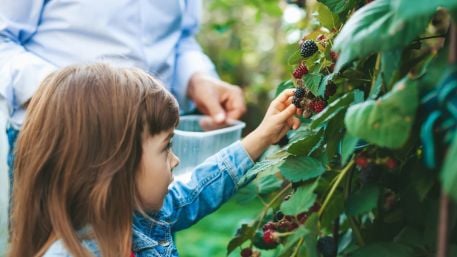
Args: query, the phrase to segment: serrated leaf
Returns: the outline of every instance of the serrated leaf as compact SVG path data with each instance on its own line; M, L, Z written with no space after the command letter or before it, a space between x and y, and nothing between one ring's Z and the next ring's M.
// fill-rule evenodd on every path
M349 133L353 135L369 142L383 147L398 148L404 145L408 138L415 118L416 111L418 104L418 91L416 82L405 78L397 83L391 91L377 100L368 100L362 103L351 106L346 112L345 121L345 125Z
M370 211L376 207L379 196L380 190L377 186L371 186L369 187L365 187L361 189L361 190L350 195L347 201L346 208L346 213L349 215L354 216L362 214Z
M354 98L355 91L354 91L347 93L331 103L322 111L313 117L312 116L312 121L309 128L313 129L323 124L329 120L341 111L344 110L353 102Z
M381 243L377 243L368 245L360 248L348 255L351 257L387 257L385 256L392 257L414 257L414 250L410 247L405 245L394 243L386 242Z
M283 176L288 180L292 182L296 182L305 181L315 177L319 176L324 173L325 169L324 165L320 161L308 156L289 156L285 161L279 168Z
M314 182L298 188L292 195L289 200L282 202L280 209L286 215L296 215L300 213L308 211L310 207L312 207L317 197L314 191L317 186L317 181Z
M313 94L314 95L320 95L320 88L321 82L324 76L319 73L308 73L308 74L304 76L303 80L304 84Z
M324 130L320 129L318 132L314 131L310 135L291 143L287 149L288 152L295 155L307 155L318 145L322 138L323 132Z
M335 69L336 72L347 63L357 58L365 57L376 52L380 52L403 47L407 45L421 33L425 30L430 18L429 16L422 16L403 21L402 26L397 26L392 29L391 27L393 23L396 10L391 7L390 0L376 0L357 10L350 18L343 27L341 31L335 39L334 44L334 49L340 53Z
M243 185L250 181L256 177L258 173L263 172L270 169L276 169L282 164L285 159L290 154L286 153L285 155L279 156L276 158L269 159L265 159L256 163L240 180L239 185Z

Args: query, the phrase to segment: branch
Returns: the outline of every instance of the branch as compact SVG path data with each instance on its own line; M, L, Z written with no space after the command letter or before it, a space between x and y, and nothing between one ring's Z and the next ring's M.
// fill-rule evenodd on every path
M331 189L327 195L324 201L322 206L319 211L319 218L321 218L324 211L329 203L329 202L333 196L337 188L343 179L346 174L350 171L354 164L354 160L352 158L351 160L342 170L337 176L337 179L333 185Z

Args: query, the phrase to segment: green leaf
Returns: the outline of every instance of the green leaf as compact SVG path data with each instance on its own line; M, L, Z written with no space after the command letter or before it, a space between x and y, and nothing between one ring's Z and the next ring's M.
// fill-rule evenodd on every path
M282 202L280 209L286 215L296 215L300 213L308 211L310 207L312 207L317 197L314 191L317 186L317 181L314 182L298 188L292 195L289 200Z
M402 50L394 50L390 51L386 51L381 53L381 69L380 74L382 78L389 90L391 85L395 80L395 75L398 71L400 68L402 54Z
M304 76L303 80L304 84L315 96L320 95L320 88L321 82L324 76L319 73L308 73L308 74Z
M318 2L316 5L316 13L312 14L315 16L322 26L331 30L339 27L340 23L338 16L334 15L327 6L323 4Z
M457 8L457 1L449 0L415 0L413 9L410 0L391 0L391 8L395 11L396 15L396 23L400 24L406 20L416 19L423 16L429 16L433 14L437 11L438 7L442 7L451 10Z
M354 216L365 213L370 211L376 207L379 196L380 191L378 187L375 186L363 187L360 191L359 191L350 195L347 201L346 207L346 211L348 215Z
M281 188L283 183L283 180L274 175L268 175L264 176L258 176L255 182L257 189L258 194L268 194Z
M317 131L313 131L313 134L310 134L310 135L291 143L287 149L288 152L295 155L308 155L319 143L321 141L324 130L320 129L322 130Z
M340 111L336 113L336 114L328 123L325 129L324 140L326 143L327 141L326 148L323 149L326 153L328 160L332 160L338 152L339 146L342 139L344 135L344 119L345 113Z
M420 247L424 244L422 235L421 231L420 231L413 227L407 226L406 226L399 232L397 236L395 236L395 242L414 246L416 247Z
M320 2L324 4L333 12L338 14L344 12L348 9L348 6L351 1L347 0L317 0Z
M402 26L398 26L391 28L393 21L394 23L395 9L391 8L390 0L376 0L357 10L346 23L334 41L334 49L340 53L335 69L336 72L343 66L349 62L357 58L365 57L373 53L400 48L407 45L421 33L425 30L430 17L416 17L413 19L403 21Z
M285 152L284 153L284 154L271 159L265 159L256 163L242 178L238 184L243 185L250 181L257 176L258 173L273 169L277 169L289 155L289 153Z
M397 83L391 91L377 100L368 100L362 103L351 106L346 112L345 125L349 133L355 136L377 145L384 147L395 148L399 148L404 145L408 138L413 124L418 104L418 91L416 82L405 78Z
M240 246L246 241L250 239L255 233L256 224L249 225L244 223L238 231L237 235L231 240L227 246L227 256L235 249Z
M353 257L407 257L414 257L414 251L412 248L405 245L395 243L385 242L382 243L377 243L368 245L360 248L355 251L348 256Z
M279 168L283 176L287 179L292 182L296 182L305 181L310 179L319 176L324 173L325 169L323 165L320 161L308 156L289 156L285 161Z
M441 173L441 181L443 185L445 191L457 202L457 157L456 159L457 153L457 133L455 133L453 141L446 155Z
M341 111L344 110L353 102L355 93L357 92L361 92L357 90L358 91L354 91L347 93L331 103L321 112L316 115L312 117L312 121L309 128L313 129L323 124L332 118Z
M346 133L342 141L341 146L341 154L342 158L341 162L343 166L347 161L354 151L356 146L359 139L356 137L348 133Z
M275 93L275 97L276 97L283 91L290 88L294 88L295 87L293 81L291 80L287 80L282 82L278 85Z

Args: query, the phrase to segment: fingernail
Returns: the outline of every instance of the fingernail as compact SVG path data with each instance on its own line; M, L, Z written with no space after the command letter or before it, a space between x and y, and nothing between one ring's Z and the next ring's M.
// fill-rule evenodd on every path
M220 113L214 116L214 120L217 122L223 122L225 119L225 113Z

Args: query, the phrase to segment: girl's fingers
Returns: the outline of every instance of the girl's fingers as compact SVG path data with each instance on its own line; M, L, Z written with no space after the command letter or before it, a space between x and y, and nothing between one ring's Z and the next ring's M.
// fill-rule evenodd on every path
M290 97L294 95L295 89L287 89L283 91L272 101L272 105L276 107L278 104L287 102L289 98Z
M288 107L279 113L277 115L278 119L280 123L284 123L290 118L294 116L296 112L296 107L293 105L289 105Z

